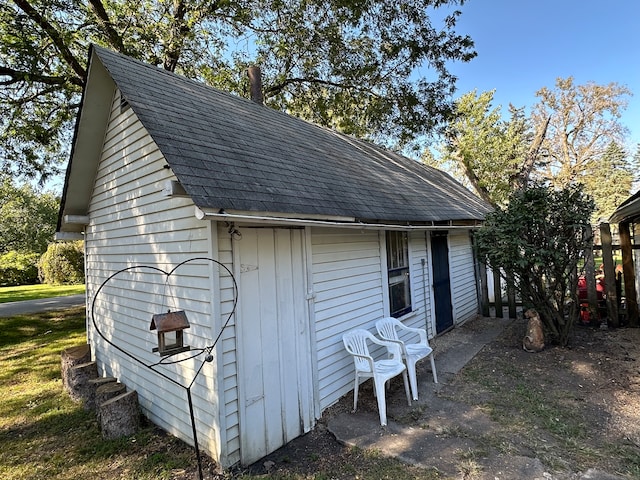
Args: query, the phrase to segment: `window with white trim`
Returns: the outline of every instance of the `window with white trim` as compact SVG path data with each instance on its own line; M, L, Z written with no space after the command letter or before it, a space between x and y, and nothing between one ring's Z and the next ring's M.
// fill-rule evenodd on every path
M408 236L406 232L392 231L386 231L386 238L387 265L388 275L390 315L397 318L411 311L412 310L411 303L410 276L408 246Z

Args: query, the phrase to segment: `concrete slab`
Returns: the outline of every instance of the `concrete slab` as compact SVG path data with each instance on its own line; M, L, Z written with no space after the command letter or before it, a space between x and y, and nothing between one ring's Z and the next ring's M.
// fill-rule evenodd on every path
M495 340L514 319L501 319L495 318L488 322L482 322L482 326L475 326L476 321L471 321L461 327L456 328L434 339L430 342L434 350L438 374L456 374L487 344Z
M367 449L372 449L410 464L426 468L436 468L446 479L468 478L464 472L459 471L460 459L466 452L480 451L485 447L472 440L491 433L492 422L481 408L467 406L438 396L438 391L452 379L486 345L496 339L513 320L479 318L438 337L431 342L434 349L439 384L432 383L431 372L423 368L419 377L419 400L417 404L429 411L428 426L405 426L392 420L400 407L400 403L388 404L389 421L385 428L380 425L378 411L360 411L353 413L338 413L327 420L327 428L342 444ZM621 480L622 478L594 470L562 476L548 473L539 459L515 455L505 455L488 459L474 458L474 462L481 469L471 477L480 480L534 479L545 480ZM472 434L467 436L455 434L461 429ZM404 396L400 386L397 393Z

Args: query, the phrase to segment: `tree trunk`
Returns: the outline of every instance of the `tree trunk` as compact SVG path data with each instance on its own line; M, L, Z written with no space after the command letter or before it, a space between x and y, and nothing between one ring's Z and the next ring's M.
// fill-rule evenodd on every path
M89 344L85 344L78 346L69 348L64 350L61 355L61 376L64 390L69 392L68 376L70 368L76 365L83 364L91 361L91 350Z
M531 145L529 149L524 163L512 183L514 189L525 188L529 182L531 173L538 159L542 145L546 136L551 117L547 116L543 122L539 125Z
M92 362L83 363L70 368L68 376L69 390L69 395L72 400L86 404L87 400L91 397L92 386L90 385L89 381L98 377L97 363L92 361Z
M140 417L137 392L134 390L114 397L101 404L99 408L100 412L100 422L103 438L108 439L115 439L134 434L139 427Z
M126 387L122 383L115 381L117 382L110 382L102 385L97 388L95 394L95 401L97 417L98 422L100 423L101 411L101 405L112 398L113 398L126 392Z
M85 399L85 409L90 410L97 410L96 397L96 393L99 387L106 384L113 383L117 382L117 379L113 377L100 377L93 379L89 380L89 392L88 398Z
M517 318L516 290L514 280L512 276L508 274L506 281L507 296L508 304L509 318Z

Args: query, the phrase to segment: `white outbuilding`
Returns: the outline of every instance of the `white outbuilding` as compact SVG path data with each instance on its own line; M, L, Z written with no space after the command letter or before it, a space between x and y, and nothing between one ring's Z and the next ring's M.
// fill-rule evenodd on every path
M186 441L193 442L192 424L183 387L192 384L194 420L199 446L223 466L252 463L314 427L324 410L353 388L353 363L342 344L342 334L357 327L371 330L380 317L393 315L409 326L425 327L432 337L478 314L478 297L471 234L491 208L447 174L367 142L346 136L93 45L89 52L89 67L66 176L58 227L58 237L85 239L88 317L87 335L100 371L137 390L142 410L153 422ZM168 319L154 315L182 311L178 324L160 331L151 329ZM158 350L159 335L176 335L167 340L177 354L164 358ZM201 352L212 355L206 363Z

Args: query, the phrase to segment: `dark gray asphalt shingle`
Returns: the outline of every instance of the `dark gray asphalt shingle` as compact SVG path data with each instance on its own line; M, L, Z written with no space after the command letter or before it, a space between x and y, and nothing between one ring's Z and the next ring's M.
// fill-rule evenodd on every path
M196 82L99 47L94 47L99 58L134 111L159 147L181 184L199 208L345 216L365 221L420 222L455 220L481 220L489 207L445 173L366 142L357 140Z

